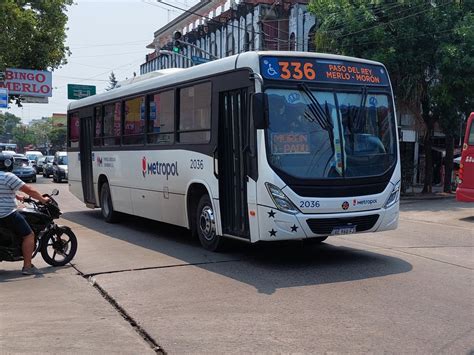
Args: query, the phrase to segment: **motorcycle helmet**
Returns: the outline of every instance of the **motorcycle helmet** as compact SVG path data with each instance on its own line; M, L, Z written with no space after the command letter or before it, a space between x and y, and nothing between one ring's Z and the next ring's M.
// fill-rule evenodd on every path
M0 153L0 171L2 171L11 172L13 169L13 157L2 153Z

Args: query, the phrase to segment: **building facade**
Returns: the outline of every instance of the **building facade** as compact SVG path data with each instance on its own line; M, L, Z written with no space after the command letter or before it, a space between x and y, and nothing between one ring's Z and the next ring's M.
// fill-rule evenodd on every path
M286 0L282 1L266 0L242 0L238 4L232 0L202 0L180 16L155 32L153 42L146 46L153 51L146 55L146 60L140 67L140 75L162 69L176 67L184 68L217 58L221 58L246 51L257 50L273 50L314 51L313 41L317 19L307 11L308 0ZM174 39L173 35L177 30L183 35L182 40L190 45L183 44L178 52L174 52Z

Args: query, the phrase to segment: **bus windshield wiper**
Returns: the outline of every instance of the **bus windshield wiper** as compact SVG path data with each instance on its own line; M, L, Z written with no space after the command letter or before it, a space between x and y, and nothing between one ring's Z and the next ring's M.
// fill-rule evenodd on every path
M365 85L362 89L361 94L361 101L358 109L355 116L353 124L357 130L358 132L360 129L359 125L360 123L362 114L362 110L366 107L366 105L368 94L367 88ZM352 128L352 124L350 128L352 134Z
M317 122L320 126L320 127L328 132L331 149L334 156L336 156L336 144L334 134L334 126L330 114L328 104L329 103L325 102L325 111L319 102L316 97L305 83L303 83L298 86L300 87L309 99L310 103L306 106L310 109L305 111L305 118L312 122ZM308 167L308 173L313 168L317 161L316 159L317 155L315 154L312 159ZM330 157L326 163L325 166L329 165L333 157Z
M328 113L328 108L326 103L326 111L323 109L315 96L308 87L305 82L299 85L299 86L303 91L309 99L310 103L307 106L309 110L305 110L305 118L312 122L317 122L323 129L327 131L331 134L334 128L333 124Z

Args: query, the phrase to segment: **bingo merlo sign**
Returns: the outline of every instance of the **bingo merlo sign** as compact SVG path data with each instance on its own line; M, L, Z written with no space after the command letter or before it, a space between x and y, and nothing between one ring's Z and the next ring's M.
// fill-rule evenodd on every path
M265 56L260 59L260 65L262 76L266 79L289 81L296 81L343 84L375 86L389 86L388 77L385 68L378 65L355 62L334 60L293 57L269 57Z

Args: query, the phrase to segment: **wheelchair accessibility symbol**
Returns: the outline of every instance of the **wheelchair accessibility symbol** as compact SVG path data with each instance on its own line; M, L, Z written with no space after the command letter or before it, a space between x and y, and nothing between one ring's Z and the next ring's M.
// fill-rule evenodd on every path
M278 64L276 58L271 58L273 59L265 59L263 62L263 76L269 78L276 78L280 76L280 74L278 70Z

